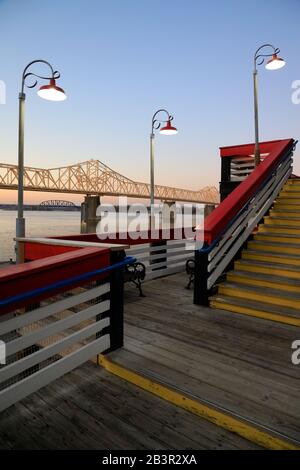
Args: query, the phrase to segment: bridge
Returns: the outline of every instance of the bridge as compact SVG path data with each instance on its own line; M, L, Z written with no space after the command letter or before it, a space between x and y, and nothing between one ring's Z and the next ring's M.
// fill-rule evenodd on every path
M74 203L70 201L60 200L45 200L47 201L43 201L39 204L39 208L77 208L77 207Z
M24 167L24 189L30 191L34 191L79 194L94 195L117 196L123 196L148 199L150 196L150 186L148 183L138 182L130 179L113 170L99 160L91 160L64 167L46 169L30 167ZM219 203L219 194L216 187L208 186L196 191L186 189L176 188L169 186L155 185L155 198L167 201L190 202L196 203L211 204ZM18 183L18 166L4 163L0 163L0 189L17 189Z

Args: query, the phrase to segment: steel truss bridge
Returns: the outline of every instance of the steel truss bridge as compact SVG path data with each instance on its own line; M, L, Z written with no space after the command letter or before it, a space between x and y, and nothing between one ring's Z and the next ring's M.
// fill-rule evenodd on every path
M42 208L61 208L70 207L75 208L76 206L73 202L69 201L61 200L45 200L47 201L43 201L38 205Z
M47 169L28 167L24 167L24 189L30 191L80 194L93 195L118 196L123 196L148 199L150 196L150 185L146 183L134 181L124 176L113 170L98 160L90 160L84 162L64 167ZM214 204L219 203L219 194L216 187L205 187L197 191L172 187L168 186L155 185L155 198L167 201L171 201L201 203L210 203ZM0 163L0 189L17 189L18 183L18 166L8 164Z

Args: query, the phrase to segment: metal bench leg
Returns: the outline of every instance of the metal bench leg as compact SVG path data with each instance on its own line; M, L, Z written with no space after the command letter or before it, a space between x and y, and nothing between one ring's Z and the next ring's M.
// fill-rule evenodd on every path
M145 295L143 293L142 288L142 284L140 279L139 278L136 284L137 288L139 289L139 293L140 297L145 297Z
M191 285L194 280L194 274L191 274L189 280L188 285L187 283L186 289L190 290Z

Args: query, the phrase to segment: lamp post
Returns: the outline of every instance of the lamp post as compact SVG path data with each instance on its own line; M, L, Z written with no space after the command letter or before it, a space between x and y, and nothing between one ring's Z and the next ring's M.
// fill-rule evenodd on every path
M151 225L154 220L154 199L155 195L154 172L154 140L155 136L154 131L159 129L159 133L166 135L173 135L178 133L177 129L171 124L173 118L166 109L160 109L155 112L152 118L152 125L150 137L150 219ZM167 119L163 120L157 118L157 116L162 113L166 114ZM161 127L162 123L165 126Z
M264 44L257 49L254 55L254 68L253 75L254 97L254 112L255 134L255 151L254 158L255 168L260 162L259 136L258 115L258 95L257 72L257 66L263 64L266 58L270 58L266 63L265 67L269 70L274 70L282 68L285 64L284 60L278 57L279 49L270 44ZM262 53L261 50L267 48L272 52L268 53Z
M24 69L22 77L21 91L19 94L19 121L18 144L18 213L16 221L16 237L25 237L25 217L24 219L23 214L24 170L24 116L25 100L26 96L24 92L25 85L28 88L34 88L38 82L36 78L45 80L49 80L49 84L40 87L37 93L41 98L52 101L62 101L66 99L66 95L63 89L56 85L56 81L60 76L59 72L54 70L51 64L44 60L38 59L29 63ZM41 63L46 65L50 70L50 76L43 76L29 71L31 66L37 63ZM22 260L22 255L20 252L20 245L17 241L16 246L16 260L19 264ZM27 84L26 81L29 77L34 77L34 82L31 84Z

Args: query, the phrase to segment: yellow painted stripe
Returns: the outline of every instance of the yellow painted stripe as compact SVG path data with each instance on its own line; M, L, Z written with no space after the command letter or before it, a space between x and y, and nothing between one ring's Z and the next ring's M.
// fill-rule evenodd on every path
M266 290L261 293L245 289L240 289L235 286L235 287L226 286L221 284L218 289L218 292L227 295L234 297L258 301L266 303L273 305L277 305L294 309L299 311L300 305L300 300L294 299L295 298L281 297L270 293ZM300 323L300 317L299 320Z
M300 193L299 188L293 186L289 186L289 187L282 189L277 198L288 197L291 193L292 195L292 197L299 197L300 199Z
M288 197L290 195L297 197L300 199L300 189L295 187L289 187L287 188L286 188L280 192L279 198L284 197Z
M281 212L277 210L271 210L270 212L270 216L273 217L278 217L280 218L282 216L287 217L287 216L292 218L297 217L295 218L300 217L300 209L298 212L294 210L293 208L294 212L288 211L290 212L283 211Z
M268 233L278 233L283 234L300 235L300 228L281 227L279 226L274 227L270 227L267 225L260 225L259 228L259 232Z
M289 195L294 195L294 194L299 197L300 193L300 187L298 186L289 186L283 190L278 197L279 199L281 195L282 196L287 197Z
M114 362L103 355L98 355L98 363L111 373L165 400L215 424L216 425L236 434L260 446L274 450L300 450L296 445L282 439L275 437L270 434L220 411L206 405L172 389L149 379L126 368Z
M284 204L299 204L300 202L300 198L296 197L284 197L276 199L276 201L281 203Z
M266 251L291 254L300 255L300 247L286 246L283 245L281 246L264 244L259 242L254 242L250 241L249 243L248 241L247 247L252 250L265 251Z
M261 261L271 262L279 264L287 264L296 266L300 266L300 259L291 258L289 257L288 259L284 257L276 256L271 255L271 253L267 255L259 253L260 252L254 253L250 253L246 251L245 250L242 254L242 258L245 259L251 259Z
M295 220L289 219L285 219L265 217L264 220L265 224L270 225L280 225L287 226L300 227L300 220L293 219Z
M244 264L238 262L240 261L236 261L235 264L235 269L254 273L258 272L260 273L274 275L274 274L280 276L295 279L300 279L300 272L290 271L288 270L271 267L261 266L257 264L249 265Z
M277 210L275 209L281 210L285 209L297 211L297 212L300 211L300 204L293 204L277 203L277 201L274 205L274 209Z
M210 306L217 309L221 309L229 311L234 313L238 313L247 315L252 316L263 319L286 324L298 327L300 327L300 318L299 320L292 317L281 315L276 314L256 309L253 309L238 305L231 304L223 302L218 302L217 300L213 300L210 302Z
M270 288L277 289L284 291L294 292L299 293L300 291L300 286L296 285L289 284L283 280L274 281L270 281L263 279L258 279L250 277L240 274L236 274L233 272L227 274L227 280L245 285L258 286Z
M257 233L254 237L255 240L262 241L279 242L286 243L299 244L300 246L300 236L298 237L290 237L280 236L276 236L276 234L272 235L271 233L264 235L259 234L261 233Z

